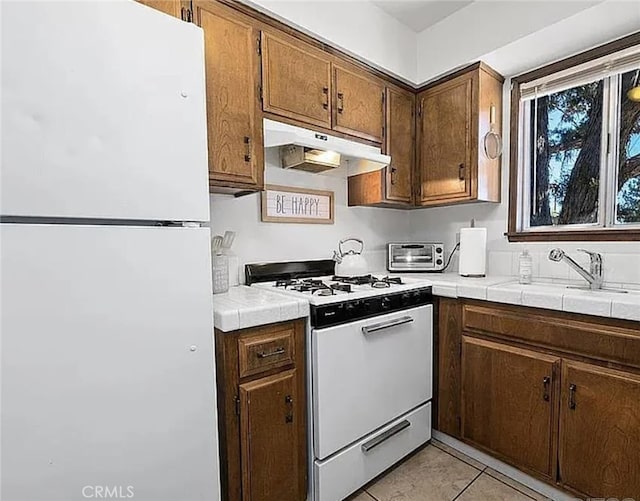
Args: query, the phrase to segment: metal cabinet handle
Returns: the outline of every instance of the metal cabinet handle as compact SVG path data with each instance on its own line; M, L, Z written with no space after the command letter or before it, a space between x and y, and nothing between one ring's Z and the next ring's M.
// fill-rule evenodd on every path
M383 322L362 327L362 331L364 335L374 332L398 326L413 322L413 318L409 316L405 316L398 319L389 321L387 322Z
M250 162L252 158L251 138L249 136L245 136L244 138L244 142L246 146L246 152L244 157L245 161L246 162Z
M548 375L543 378L543 400L548 401L550 400L549 389L549 385L551 381L551 379Z
M464 163L460 163L459 166L459 180L464 181L465 179L465 165Z
M328 97L329 92L329 88L327 87L323 87L322 92L324 96L323 103L322 105L325 110L327 110L329 106L329 95Z
M285 398L285 403L286 403L288 407L288 411L286 416L285 417L285 422L288 423L292 423L293 421L293 399L291 395L286 395Z
M268 352L262 351L257 353L257 358L261 359L279 355L286 353L284 347L279 347L274 350L275 351Z
M570 384L569 387L569 409L574 410L575 410L576 406L575 395L577 388L575 384Z
M391 167L390 174L391 181L390 181L392 185L395 185L397 180L396 177L397 177L396 172L397 174L397 170L395 167Z
M365 442L361 447L361 450L366 453L370 451L406 428L410 427L411 423L407 420L403 420L389 429L380 434L369 441Z
M344 95L343 93L339 93L337 94L338 102L338 113L342 114L344 109Z

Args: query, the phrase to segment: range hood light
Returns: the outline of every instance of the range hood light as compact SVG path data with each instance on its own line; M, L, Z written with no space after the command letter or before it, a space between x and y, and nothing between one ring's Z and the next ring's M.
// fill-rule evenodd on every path
M381 153L380 148L341 138L266 119L264 119L264 142L265 148L279 148L282 165L284 169L293 168L317 173L338 168L342 165L346 166L348 176L382 169L389 165L391 161L390 157Z

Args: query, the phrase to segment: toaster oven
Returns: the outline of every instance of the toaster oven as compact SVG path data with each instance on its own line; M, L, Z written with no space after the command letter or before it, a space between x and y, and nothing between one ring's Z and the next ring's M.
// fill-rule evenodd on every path
M444 267L444 245L441 243L419 242L411 242L407 243L388 243L388 251L387 270L392 271L428 272L431 271L442 271Z

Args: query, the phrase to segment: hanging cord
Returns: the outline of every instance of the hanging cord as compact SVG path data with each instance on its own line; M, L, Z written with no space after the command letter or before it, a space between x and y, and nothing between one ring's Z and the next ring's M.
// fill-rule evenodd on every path
M460 242L458 242L455 246L450 255L445 266L444 267L441 271L442 272L444 272L449 266L451 262L453 256L460 246Z

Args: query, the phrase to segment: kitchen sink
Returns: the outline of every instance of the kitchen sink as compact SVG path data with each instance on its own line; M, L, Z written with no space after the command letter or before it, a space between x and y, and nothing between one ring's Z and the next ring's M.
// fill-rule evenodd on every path
M533 282L530 284L521 284L516 280L506 283L497 285L498 287L524 291L553 292L558 293L562 291L566 291L601 294L611 293L616 294L623 294L640 295L640 290L633 290L609 287L604 287L592 290L586 285L584 286L580 285L563 283Z

